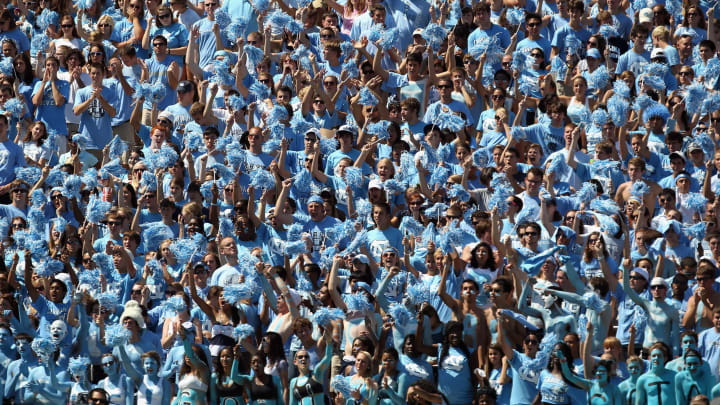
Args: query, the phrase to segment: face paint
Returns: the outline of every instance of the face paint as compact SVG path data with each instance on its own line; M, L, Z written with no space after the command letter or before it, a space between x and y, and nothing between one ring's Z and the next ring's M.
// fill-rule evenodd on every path
M543 295L542 298L544 304L544 308L548 309L555 303L556 299L556 297L552 295L548 294L547 295Z
M633 376L639 376L641 373L641 364L638 362L632 362L627 365L627 366L629 374Z
M0 346L9 346L12 342L12 338L11 340L12 335L10 331L7 329L2 328L4 329L0 329Z
M117 368L115 364L115 360L111 357L106 357L102 359L102 365L103 369L108 376L113 376L117 374Z
M50 336L53 343L59 343L64 339L67 334L67 327L64 322L60 320L55 320L50 326Z
M153 376L157 374L158 372L158 368L159 368L157 363L154 359L150 357L146 357L143 361L143 368L146 374Z
M598 366L596 370L595 375L596 379L601 382L606 382L608 377L608 370L603 366Z
M664 367L664 356L662 351L658 349L656 349L651 352L650 358L651 362L651 366L653 370L658 370Z
M29 354L31 349L31 345L29 341L26 339L20 339L16 341L16 349L18 353L22 356L24 354Z
M700 360L697 356L691 355L693 356L688 356L685 360L686 367L689 371L694 373L696 371L700 368Z
M683 352L684 352L688 351L686 350L691 348L693 349L697 349L696 347L695 340L690 336L685 336L682 340L682 348Z

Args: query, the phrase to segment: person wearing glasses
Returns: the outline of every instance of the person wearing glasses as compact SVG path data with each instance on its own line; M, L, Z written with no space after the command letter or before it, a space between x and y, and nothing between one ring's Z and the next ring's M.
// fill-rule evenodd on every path
M704 265L700 265L696 275L697 287L690 298L687 303L687 310L683 319L683 327L688 330L693 329L699 333L705 330L712 328L713 322L713 308L718 308L720 304L720 294L713 289L713 285L715 277L715 267Z
M177 96L175 91L178 86L180 75L180 68L176 61L172 60L168 54L168 40L162 35L157 35L152 38L153 56L145 60L149 76L148 81L152 84L160 84L166 87L166 92L164 96L161 100L145 100L143 107L144 108L142 117L144 125L150 125L151 121L151 111L156 103L158 110L163 110L173 104L177 101Z
M646 311L648 319L644 335L643 346L648 353L651 353L649 347L654 342L668 342L673 353L680 353L679 348L679 334L680 322L678 310L665 300L668 288L667 282L662 277L654 277L650 283L650 290L652 299L645 298L638 294L633 287L630 282L631 271L624 271L622 284L623 290L627 296L631 300L638 306ZM637 273L637 269L633 271Z
M221 5L219 0L206 0L204 3L204 9L206 13L206 17L201 19L193 24L191 31L197 31L197 43L199 55L199 64L200 68L205 69L208 65L212 63L213 57L216 51L221 50L225 48L230 49L230 39L220 30L225 27L219 27L215 21L215 12ZM246 32L253 32L257 31L257 24L255 20L255 16L249 20ZM231 17L238 17L234 10L230 10L229 7L223 7Z
M466 127L472 127L474 123L473 115L470 112L466 103L457 100L453 98L452 94L454 86L451 78L443 78L438 80L437 84L437 88L440 94L440 100L428 106L422 121L430 123L435 122L438 115L442 112L448 112L465 114Z
M525 17L525 25L527 29L527 36L522 40L517 43L515 49L529 55L533 49L538 48L542 49L543 53L546 55L551 55L551 43L540 35L542 20L540 15L535 13L528 13Z
M145 18L145 9L143 0L132 0L125 3L124 17L120 20L116 22L110 40L116 48L120 48L126 45L132 45L135 49L138 55L143 58L147 58L149 54L146 50L141 47L141 43L147 26L147 21Z
M0 204L0 216L10 219L17 217L24 219L26 219L29 207L28 208L29 186L23 180L15 179L10 185L10 196L11 202L8 204Z
M185 26L174 19L172 9L168 6L162 5L157 8L156 16L150 19L150 28L146 30L142 40L142 48L154 54L154 49L150 49L150 39L158 35L162 35L168 40L168 47L167 51L169 59L176 62L182 68L184 65L184 57L186 53L189 36L189 32Z

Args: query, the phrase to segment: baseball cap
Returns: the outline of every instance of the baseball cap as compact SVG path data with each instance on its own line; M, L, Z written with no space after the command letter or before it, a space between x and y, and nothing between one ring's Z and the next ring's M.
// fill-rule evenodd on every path
M675 158L678 158L683 160L683 162L686 162L686 160L684 156L681 153L677 152L671 152L669 156L669 160L671 160Z
M380 180L376 179L374 179L370 181L368 186L368 190L375 188L377 188L381 190L385 190L384 189L383 183Z
M697 143L696 142L692 142L688 145L687 150L689 152L691 152L695 150L702 150L701 146Z
M423 29L421 28L417 28L414 30L412 35L414 36L418 35L422 35L423 31Z
M320 195L321 197L330 198L335 195L334 194L333 189L330 187L326 187L321 190Z
M338 128L337 133L338 134L342 132L351 134L354 137L358 136L357 135L357 128L354 127L349 125L343 125Z
M157 119L164 118L168 120L174 125L174 115L170 112L166 110L161 112L160 112Z
M664 50L659 48L654 48L651 53L651 59L660 58L666 58L666 56Z
M596 48L592 48L588 50L586 56L590 58L599 59L601 59L601 56L599 50Z
M640 10L639 17L639 22L641 23L645 23L652 22L652 21L654 17L654 12L649 8L644 8Z
M359 261L364 264L369 264L369 259L366 255L362 254L357 254L359 255L354 256L352 260L355 261Z
M643 268L637 267L633 269L632 268L632 272L636 273L641 276L647 281L649 279L649 275L647 271Z
M316 128L311 128L304 133L304 136L312 135L315 136L316 140L318 138L319 130Z
M651 282L650 285L651 287L655 286L659 286L663 287L667 289L668 287L666 280L661 277L654 277Z
M176 89L177 93L184 93L190 91L193 87L191 82L186 80L184 80L179 83Z

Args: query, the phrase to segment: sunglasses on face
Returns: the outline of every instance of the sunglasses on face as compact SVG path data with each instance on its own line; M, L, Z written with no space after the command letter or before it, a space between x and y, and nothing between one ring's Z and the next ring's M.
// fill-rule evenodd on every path
M62 24L61 27L64 28L71 28L74 26L71 24Z
M170 18L171 16L171 14L162 14L164 15L160 15L157 17L161 19Z

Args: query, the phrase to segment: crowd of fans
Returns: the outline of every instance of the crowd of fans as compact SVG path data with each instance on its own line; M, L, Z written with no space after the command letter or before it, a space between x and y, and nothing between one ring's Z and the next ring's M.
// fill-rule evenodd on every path
M0 305L0 389L4 404L223 405L373 405L482 404L703 405L720 396L720 159L719 6L707 0L489 0L480 3L461 0L169 0L11 0L0 8Z

